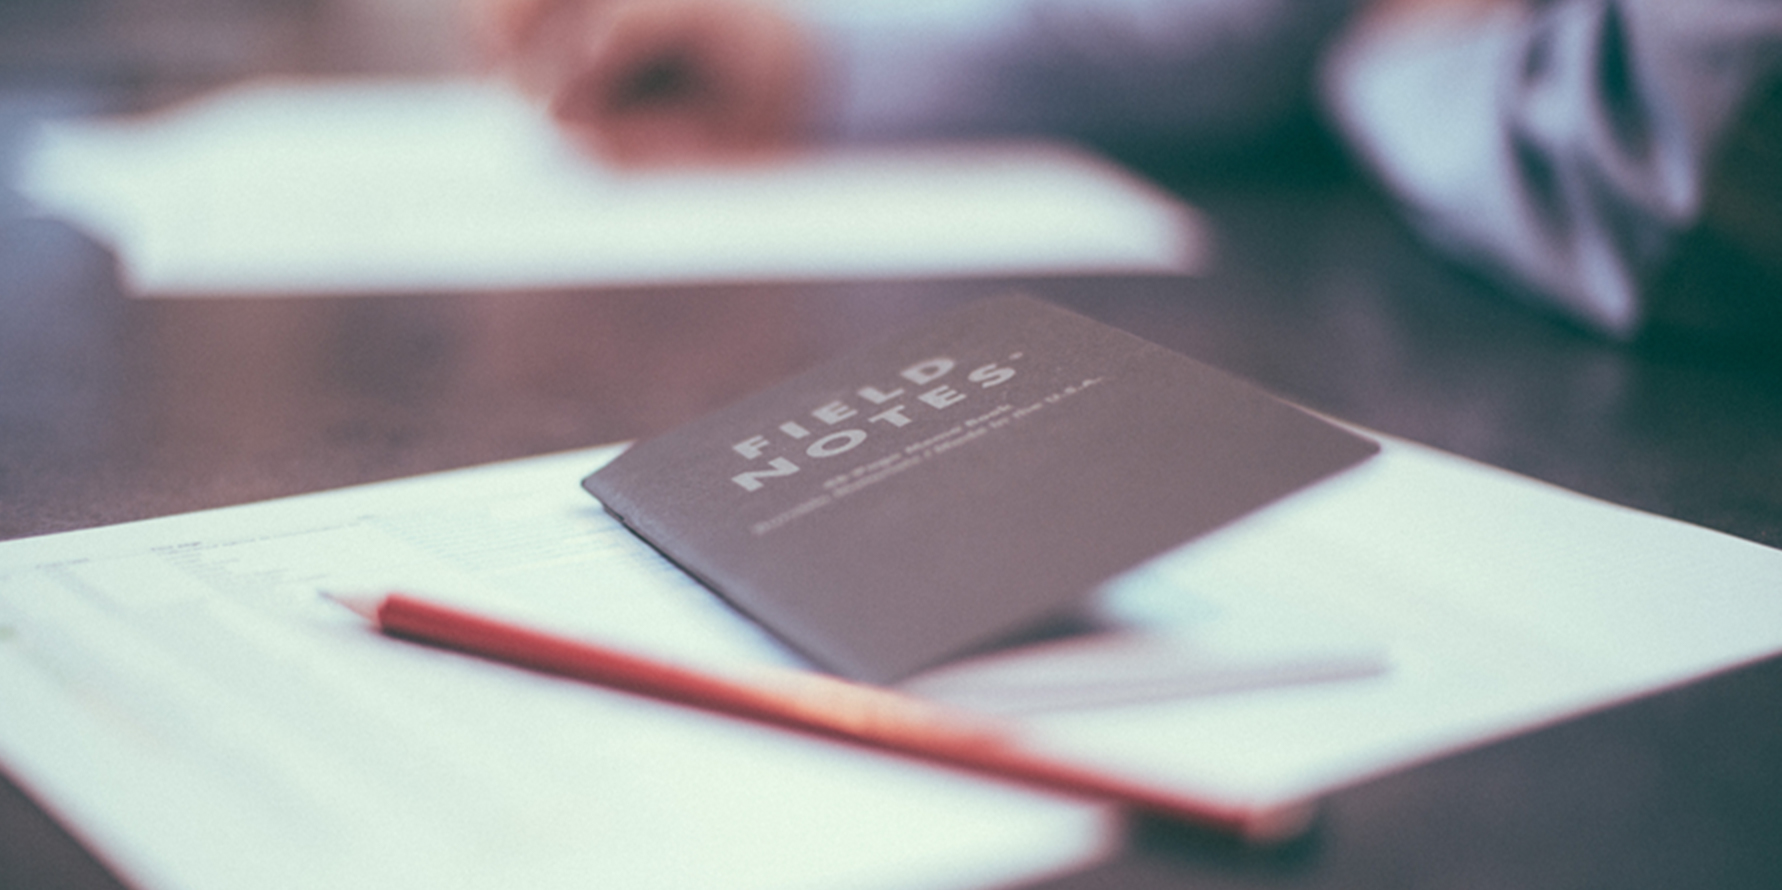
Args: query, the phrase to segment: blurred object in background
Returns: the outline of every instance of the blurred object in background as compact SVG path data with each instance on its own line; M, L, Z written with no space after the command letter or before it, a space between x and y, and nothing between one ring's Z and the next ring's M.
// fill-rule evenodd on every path
M1543 3L1490 0L1394 0L1381 4L1331 57L1326 86L1334 114L1350 142L1433 246L1499 278L1506 290L1522 293L1609 337L1626 340L1651 334L1733 338L1782 336L1782 213L1782 3L1771 0L1571 0Z

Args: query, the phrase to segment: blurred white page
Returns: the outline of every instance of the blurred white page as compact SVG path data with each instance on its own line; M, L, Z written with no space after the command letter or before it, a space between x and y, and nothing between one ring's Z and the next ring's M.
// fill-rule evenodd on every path
M886 149L825 149L777 160L715 168L631 173L605 169L573 153L537 109L498 83L475 80L391 81L257 81L146 117L46 125L24 156L20 189L50 212L66 216L118 250L130 290L141 295L226 295L400 292L665 283L1113 272L1190 273L1206 261L1207 241L1198 217L1182 203L1103 160L1059 145L1032 144Z
M1006 884L1101 855L1112 837L1108 811L806 737L388 639L316 591L406 589L707 666L787 661L781 649L626 532L576 484L612 451L572 453L397 482L0 544L0 758L14 775L129 882L145 890L551 888L954 888Z

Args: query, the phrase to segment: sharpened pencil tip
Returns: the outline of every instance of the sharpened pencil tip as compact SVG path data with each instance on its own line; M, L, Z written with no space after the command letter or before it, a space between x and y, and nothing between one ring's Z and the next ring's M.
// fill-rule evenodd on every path
M368 595L344 593L325 590L317 591L323 597L345 607L371 621L377 621L378 609L383 597Z

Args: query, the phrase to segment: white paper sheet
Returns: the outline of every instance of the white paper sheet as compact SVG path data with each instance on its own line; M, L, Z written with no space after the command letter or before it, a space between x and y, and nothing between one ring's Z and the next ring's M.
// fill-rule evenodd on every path
M1096 856L1111 839L1108 812L862 751L383 638L316 590L405 588L704 665L785 661L782 650L624 532L576 484L611 452L587 452L0 545L0 759L128 881L147 890L220 890L296 888L827 888L976 887L1036 875Z
M1113 604L1141 612L1155 610L1176 590L1217 591L1224 600L1266 599L1280 612L1295 612L1386 644L1392 670L1375 678L1314 686L1275 687L1246 694L1031 717L1027 724L1050 746L1149 779L1236 800L1277 801L1318 793L1782 651L1782 550L1598 501L1410 443L1383 438L1383 453L1332 481L1271 506L1130 574L1115 585Z
M1199 217L1177 200L1087 153L1055 145L1029 144L889 150L828 150L726 168L627 173L599 167L571 152L539 112L500 84L477 80L388 81L258 81L139 119L68 121L46 126L23 155L20 191L115 246L130 290L141 295L226 295L452 291L620 284L1110 272L1190 273L1208 261L1208 241Z
M710 666L786 661L784 652L614 524L576 485L608 452L585 452L0 545L0 758L131 879L152 890L240 887L661 887L978 886L1085 860L1106 848L1106 812L381 638L314 594L317 587L401 587ZM1231 800L1288 801L1782 651L1782 551L1599 502L1398 440L1372 461L1163 557L1111 585L1105 607L1134 621L1217 622L1222 612L1284 615L1387 645L1391 670L1362 678L1026 716L1035 742L1152 781Z

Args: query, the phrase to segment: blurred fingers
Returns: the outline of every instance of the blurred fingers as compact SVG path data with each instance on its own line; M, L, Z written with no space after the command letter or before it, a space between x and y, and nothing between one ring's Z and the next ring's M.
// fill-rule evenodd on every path
M720 0L614 0L582 34L579 55L566 78L550 92L552 113L585 145L609 159L625 163L647 163L719 158L779 147L798 137L809 93L810 59L804 37L791 22L769 8Z

